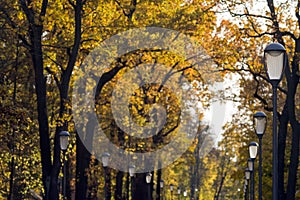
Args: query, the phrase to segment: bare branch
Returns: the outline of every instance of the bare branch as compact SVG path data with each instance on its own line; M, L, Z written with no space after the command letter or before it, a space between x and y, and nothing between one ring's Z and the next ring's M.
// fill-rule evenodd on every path
M45 55L45 56L58 66L59 66L61 70L63 70L63 66L59 63L46 54Z
M292 33L288 31L285 31L281 32L281 35L284 36L290 36L293 40L297 40L296 36ZM300 22L300 21L299 20L299 22Z
M267 101L261 97L258 93L258 88L259 90L260 83L255 75L254 79L256 82L257 83L254 95L255 99L256 98L264 105L264 109L267 111L270 111L271 113L272 109L272 108L269 107Z
M49 67L47 67L45 68L48 73L52 75L59 89L60 89L60 84L59 80L56 75L56 73L52 71Z
M48 0L43 0L41 9L40 16L43 17L45 16L48 3Z
M0 10L3 14L4 19L7 21L11 28L15 29L19 29L19 28L16 23L12 20L7 12L7 10L1 7L0 6ZM23 35L19 34L18 33L18 38L23 42L23 46L27 48L27 49L30 48L31 45L29 43L25 38Z
M272 22L272 18L264 15L254 14L250 14L252 13L247 12L247 14L243 13L236 13L230 9L228 5L227 4L227 8L228 12L232 15L230 16L237 17L246 17L244 16L248 17L252 17L264 19L271 20ZM246 6L245 8L248 10Z
M76 5L75 4L72 0L68 0L69 3L74 9Z

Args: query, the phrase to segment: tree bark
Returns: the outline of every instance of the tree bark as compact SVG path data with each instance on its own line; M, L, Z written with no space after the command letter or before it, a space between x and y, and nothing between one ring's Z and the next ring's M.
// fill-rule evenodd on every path
M118 171L117 173L116 180L116 184L115 195L115 199L118 200L122 200L122 186L124 174L122 171Z
M146 182L146 174L144 173L137 173L135 179L135 184L133 185L137 186L135 188L134 194L135 192L135 196L134 200L145 200L149 197L147 195L148 193L147 188L148 190L148 186Z
M294 200L295 198L296 191L297 177L297 173L299 162L299 138L300 140L299 131L300 125L296 118L295 109L296 109L295 104L295 96L297 91L297 87L299 82L299 78L297 74L298 70L298 57L294 56L292 64L292 73L290 77L288 73L287 75L288 89L287 101L288 105L286 106L288 107L289 119L292 129L292 144L291 148L288 179L287 190L287 194L286 199L290 200ZM296 43L296 51L298 54L300 50L300 46L299 39Z
M48 196L50 191L57 193L57 188L50 189L51 172L52 168L50 145L49 131L48 120L47 106L46 95L46 80L43 71L43 62L42 51L41 38L43 27L42 25L37 25L32 22L30 13L29 20L30 24L30 39L32 45L30 51L32 58L35 75L35 83L37 99L37 105L38 119L40 139L41 156L42 170L42 179L44 187L45 193L45 199L48 200ZM33 11L27 7L27 11L32 14L33 16Z

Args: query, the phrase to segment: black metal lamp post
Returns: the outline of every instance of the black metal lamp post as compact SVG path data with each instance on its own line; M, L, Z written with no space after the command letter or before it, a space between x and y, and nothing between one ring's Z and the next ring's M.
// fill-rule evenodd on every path
M170 184L170 188L171 196L171 200L173 200L173 195L174 185L172 184Z
M255 131L258 137L259 141L259 189L258 187L259 194L258 199L261 200L262 200L262 138L264 134L266 129L267 117L265 113L263 112L256 112L253 117L254 119L254 125Z
M136 167L135 165L130 165L129 168L129 174L131 178L131 187L132 199L135 200L135 183L134 178Z
M245 179L243 191L244 193L244 199L247 200L248 200L247 197L247 193L248 181Z
M187 192L188 191L184 190L183 195L185 200L186 200L187 196Z
M249 200L249 195L248 197L249 192L248 191L248 187L250 180L250 172L249 168L246 168L245 173L245 181L247 181L246 189L245 198L247 200Z
M146 178L146 182L148 185L148 200L151 200L151 192L150 183L152 178L152 174L151 173L147 173Z
M198 192L199 192L198 188L195 188L195 200L196 200L199 198L198 194L199 196Z
M273 95L273 128L272 132L273 136L272 159L273 159L272 168L273 173L272 182L272 200L278 200L278 146L277 123L277 89L278 85L282 78L284 69L287 63L287 57L286 50L282 44L276 43L271 43L265 48L264 53L264 62L265 70L267 71L267 75L269 80L272 85Z
M255 196L255 189L254 191L255 183L255 172L254 168L255 168L254 162L257 155L258 148L258 144L255 142L250 142L249 147L249 151L250 159L252 163L252 167L251 164L247 167L250 169L251 173L251 188L250 199L253 200L254 200Z
M104 188L105 194L105 198L106 200L110 200L111 198L111 194L109 185L110 179L109 181L108 166L110 155L110 154L106 152L102 154L102 164L104 168L104 172L105 176L104 177L105 181Z
M160 199L164 200L164 194L163 196L164 188L164 180L160 180L160 184L161 192L160 191L161 198Z
M68 131L61 131L59 135L60 137L60 147L63 152L63 164L64 162L63 167L63 190L62 195L63 193L63 199L66 199L66 182L67 184L66 177L66 153L69 143L69 139L70 135Z
M180 200L181 194L181 190L179 186L177 190L178 198Z

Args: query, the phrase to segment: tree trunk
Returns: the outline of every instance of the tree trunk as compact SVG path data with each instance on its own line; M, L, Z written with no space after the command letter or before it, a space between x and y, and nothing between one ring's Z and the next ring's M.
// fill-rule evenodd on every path
M297 90L297 86L299 82L299 77L297 76L298 68L298 59L296 56L293 58L292 69L292 75L288 77L287 76L288 82L288 92L287 96L289 119L292 129L292 144L291 148L288 179L287 190L287 194L286 199L290 200L294 200L295 198L296 191L297 177L297 173L299 162L299 137L300 139L299 132L300 124L297 122L295 110L296 106L295 105L295 95ZM298 52L299 54L300 48L300 44L298 39L297 43L297 47L296 52Z
M88 169L90 160L90 155L78 135L77 133L76 138L76 190L75 199L78 200L86 199L87 187L87 176L85 170L86 169Z
M286 140L287 132L288 121L288 117L287 102L286 104L279 119L279 125L278 144L278 195L279 199L285 199L285 184L284 186L285 159Z
M48 200L48 196L50 191L50 181L52 166L51 157L49 132L48 119L47 107L46 94L46 80L43 71L43 63L42 50L41 39L42 31L43 27L38 25L32 24L30 28L30 36L32 45L31 52L33 63L35 75L35 83L37 99L37 105L38 119L40 138L41 159L42 167L42 179L44 187L45 193L45 199ZM58 193L57 188L52 188L50 192Z
M144 173L137 173L135 179L135 184L133 185L137 186L135 188L135 196L134 194L135 198L132 200L145 200L149 197L147 196L148 192L148 186L146 182L146 174Z
M115 200L122 200L122 186L124 173L122 171L118 171L117 174L116 179L116 183L115 196Z
M156 200L160 200L161 191L160 188L160 183L162 174L161 169L161 165L159 161L158 166L159 164L159 169L157 171L157 177L156 192Z

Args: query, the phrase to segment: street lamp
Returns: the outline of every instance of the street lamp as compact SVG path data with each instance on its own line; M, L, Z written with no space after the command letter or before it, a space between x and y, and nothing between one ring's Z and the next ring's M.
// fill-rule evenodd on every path
M147 173L146 178L146 183L150 184L148 183L150 183L152 178L152 174L151 173Z
M187 192L188 191L184 190L183 195L185 198L186 200L187 196Z
M173 195L174 185L172 184L170 184L171 198L171 200L173 200Z
M180 200L181 190L179 186L177 190L178 198Z
M266 129L267 117L265 113L263 112L257 112L253 115L254 121L254 126L257 137L258 135L259 143L259 194L258 199L261 200L262 200L262 138L264 134Z
M254 200L255 196L255 192L254 187L255 183L255 179L254 174L255 176L254 166L254 162L257 155L258 148L258 144L255 142L250 142L249 147L249 151L250 159L252 163L252 167L250 163L250 167L248 166L250 170L251 172L252 170L251 177L251 186L250 199L253 200Z
M164 186L164 180L160 180L160 188L163 188Z
M199 192L198 188L195 188L195 198L194 196L195 200L197 200L199 197L199 193L197 192Z
M245 169L245 179L247 180L244 180L248 182L247 183L245 197L246 200L249 200L248 195L248 187L250 179L250 171L248 167Z
M249 158L248 161L248 168L250 172L250 176L251 174L251 173L253 170L253 163L251 158ZM251 180L251 177L250 178Z
M108 166L110 155L108 152L104 152L102 155L101 160L102 158L102 164L104 168L104 173L105 185L104 183L105 198L106 200L110 200L111 196L109 184L110 180L108 179L110 178L108 174Z
M130 165L129 168L129 173L130 177L133 177L135 174L135 167L136 169L135 165Z
M136 166L134 165L130 165L129 168L129 174L131 178L131 189L132 199L135 199L135 184L134 177L136 169Z
M152 174L151 173L147 173L146 176L146 182L148 185L148 200L151 200L151 192L150 183L152 178Z
M106 152L102 154L102 161L103 167L107 167L109 162L110 154L107 152Z
M287 59L286 50L282 44L276 43L272 43L265 47L264 54L264 66L269 80L272 85L273 95L273 128L272 132L273 136L273 141L272 154L273 158L272 169L273 173L272 182L272 187L273 193L272 200L278 200L278 147L277 124L277 89L278 85L282 78L284 69L287 63Z
M253 162L256 158L258 150L258 143L254 142L250 142L249 145L249 155L252 161L253 159Z
M62 131L59 133L60 143L60 148L63 152L63 164L64 162L63 167L63 199L66 199L66 181L67 183L66 178L66 151L68 147L69 143L69 139L70 135L68 131Z
M59 135L60 137L60 146L61 150L66 151L68 147L70 134L69 133L68 131L61 131Z
M250 178L250 172L249 168L246 168L245 173L245 177L248 182Z
M164 180L161 179L160 182L160 186L161 190L160 194L162 198L160 199L164 199L164 194L163 196L164 188L163 190L164 184Z

